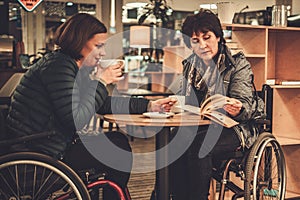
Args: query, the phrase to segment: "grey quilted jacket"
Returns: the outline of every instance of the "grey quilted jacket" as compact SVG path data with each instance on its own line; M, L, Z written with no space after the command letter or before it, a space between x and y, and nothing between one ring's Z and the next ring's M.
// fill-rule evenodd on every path
M238 116L233 118L241 124L234 128L240 137L242 133L241 141L243 146L250 147L256 139L257 134L252 128L252 124L250 122L253 116L252 114L256 107L256 102L254 98L252 80L253 82L253 74L250 63L247 60L245 56L242 52L236 54L232 56L228 48L224 46L223 50L225 54L225 62L220 67L220 78L223 82L224 89L226 96L238 99L242 102L243 108L241 112ZM189 72L191 68L191 61L196 54L192 54L191 56L183 61L183 78L180 91L178 93L183 95L187 94L185 90L187 82ZM260 98L258 108L258 113L262 113L264 105Z

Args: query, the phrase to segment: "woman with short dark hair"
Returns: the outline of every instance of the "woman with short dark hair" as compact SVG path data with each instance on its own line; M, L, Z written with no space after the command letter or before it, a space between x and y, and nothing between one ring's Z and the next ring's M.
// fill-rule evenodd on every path
M190 56L183 61L183 77L179 94L186 96L185 104L191 104L200 107L203 101L215 94L220 94L230 97L233 103L225 105L220 111L225 113L240 123L232 128L226 128L212 122L210 126L188 127L174 130L173 137L176 135L182 138L180 145L173 149L173 152L185 145L188 146L184 154L171 165L171 182L172 196L174 200L208 200L210 182L212 174L213 163L217 157L226 153L233 152L241 148L249 148L253 143L256 138L256 134L250 131L248 122L253 116L253 108L257 107L253 96L252 89L253 75L250 64L242 52L232 55L224 40L221 24L217 16L209 10L201 9L198 13L187 17L184 22L182 28L183 38L185 43L193 52ZM263 108L263 105L258 108Z

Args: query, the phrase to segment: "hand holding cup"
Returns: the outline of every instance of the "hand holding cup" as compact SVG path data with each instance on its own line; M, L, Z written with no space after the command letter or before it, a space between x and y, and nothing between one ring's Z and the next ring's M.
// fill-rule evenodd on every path
M174 105L171 110L171 112L178 113L184 112L183 108L182 110L181 107L185 105L185 96L181 95L170 95L169 97L173 99L176 99L176 103Z
M121 59L102 59L104 60L100 60L98 63L100 68L104 69L110 67L114 66L115 65L120 65L118 66L123 68L125 64L125 61Z
M117 82L123 79L124 79L123 74L123 70L125 63L125 61L120 59L109 59L105 60L100 60L98 64L97 69L96 76L100 78L106 83L108 84Z

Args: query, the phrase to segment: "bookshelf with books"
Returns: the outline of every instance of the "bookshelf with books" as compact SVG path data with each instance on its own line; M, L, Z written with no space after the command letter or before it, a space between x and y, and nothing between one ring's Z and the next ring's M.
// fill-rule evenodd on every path
M240 47L251 64L255 77L256 88L260 89L264 83L270 84L273 89L272 132L276 137L282 146L285 154L287 171L287 191L286 198L295 197L300 196L299 188L300 182L300 173L297 169L297 164L300 160L300 125L299 116L300 112L298 108L300 107L300 53L300 28L287 27L258 26L235 24L223 24L223 29L232 31L230 41L236 43Z

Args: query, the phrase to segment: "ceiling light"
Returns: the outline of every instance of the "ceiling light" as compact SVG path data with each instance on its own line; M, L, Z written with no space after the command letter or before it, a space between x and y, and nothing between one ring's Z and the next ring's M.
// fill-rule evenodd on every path
M200 4L200 8L207 9L217 9L217 8L216 4Z
M67 1L66 6L73 6L73 2L68 2Z

